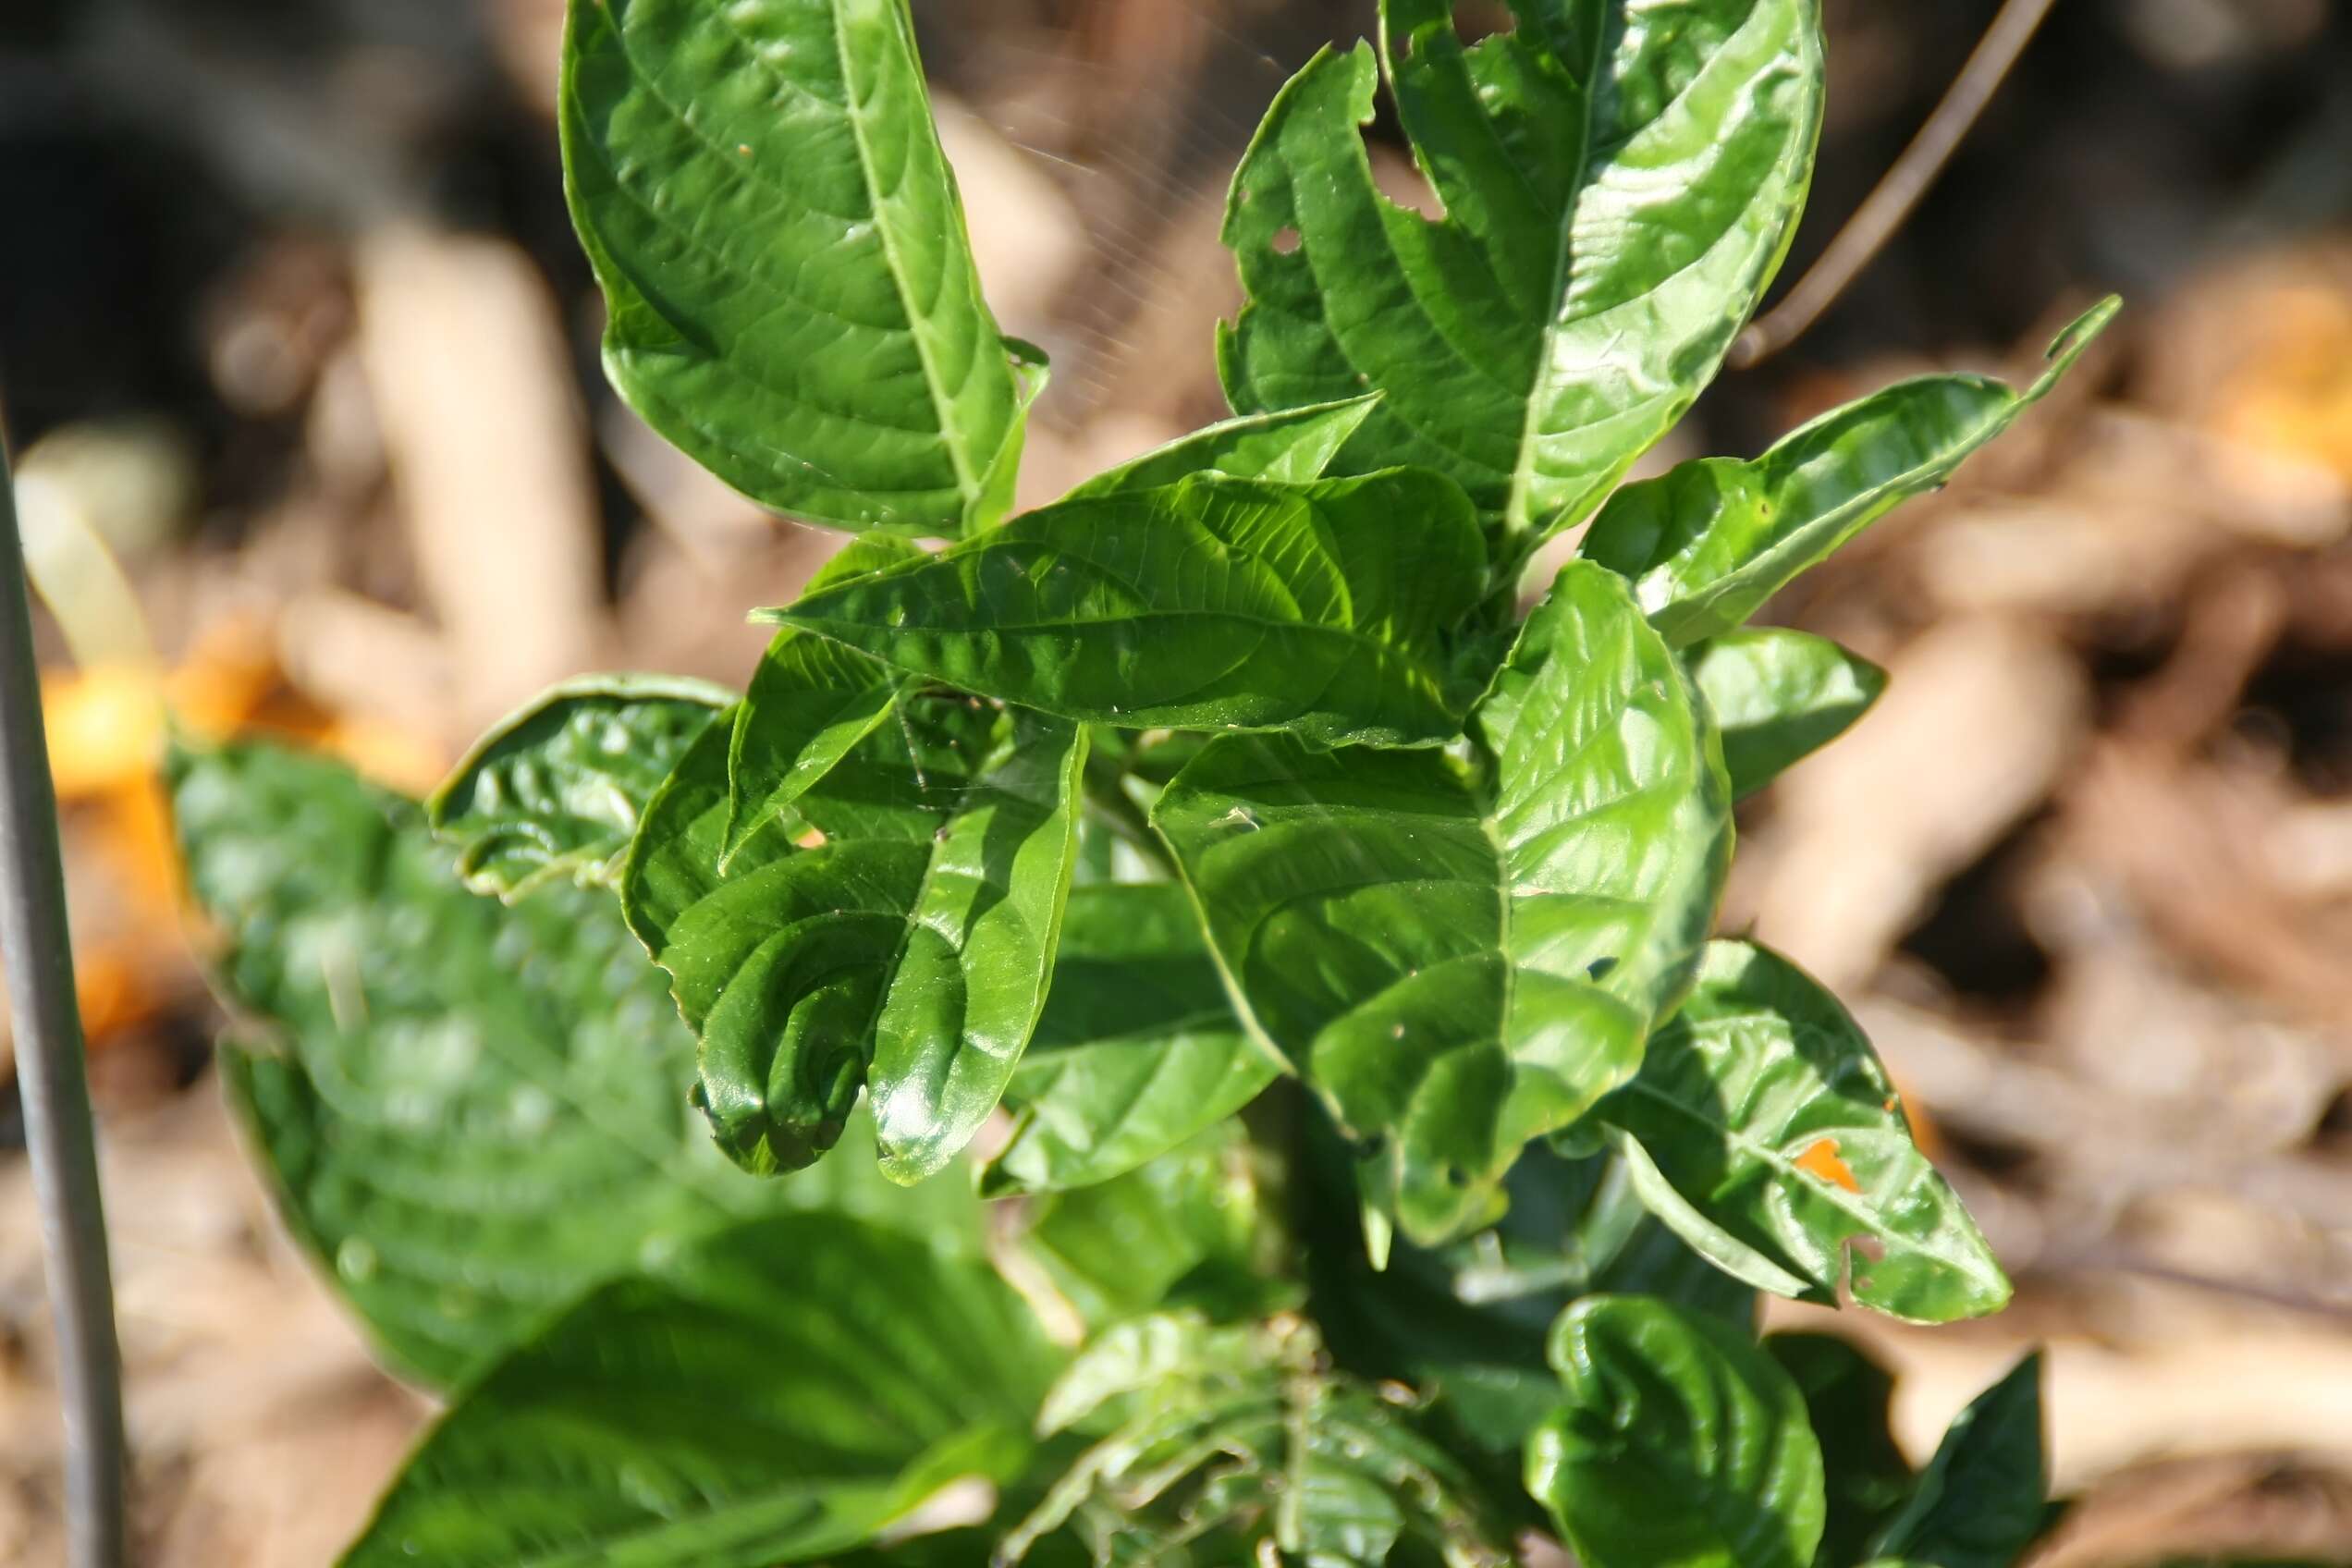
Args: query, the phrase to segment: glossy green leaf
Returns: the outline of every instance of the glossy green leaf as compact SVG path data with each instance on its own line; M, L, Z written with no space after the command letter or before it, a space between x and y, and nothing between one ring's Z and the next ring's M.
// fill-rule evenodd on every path
M1827 1333L1782 1333L1764 1340L1764 1349L1791 1375L1805 1397L1812 1428L1822 1449L1827 1483L1827 1515L1816 1568L1846 1568L1868 1556L1868 1543L1912 1490L1912 1472L1892 1433L1889 1418L1893 1381L1888 1373L1851 1342Z
M1666 1190L1654 1210L1697 1249L1759 1288L1830 1304L1844 1285L1856 1302L1912 1321L1944 1321L1997 1311L2010 1297L2010 1285L1958 1198L1913 1144L1898 1096L1858 1027L1835 999L1786 961L1746 942L1711 943L1692 996L1651 1042L1639 1076L1599 1109L1596 1119L1624 1132L1650 1159Z
M1836 739L1863 717L1884 692L1885 670L1822 637L1770 627L1729 632L1693 650L1692 672L1717 724L1735 799L1756 792L1793 765Z
M786 630L776 637L755 670L742 702L734 708L728 762L729 805L722 852L727 858L770 821L788 814L797 800L835 767L889 715L904 680L896 671L838 644ZM811 579L813 586L843 582L923 555L917 547L880 537L858 540L833 557Z
M1022 1248L1082 1319L1098 1326L1165 1306L1194 1306L1223 1320L1295 1305L1296 1290L1280 1275L1280 1249L1262 1181L1261 1159L1237 1121L1215 1122L1187 1143L1115 1179L1079 1189L1043 1194L1027 1207Z
M671 973L678 1007L701 1041L698 1096L729 1154L761 1174L809 1165L833 1145L864 1087L873 1097L885 1173L908 1183L934 1173L965 1145L998 1102L1046 998L1074 857L1083 735L1073 727L931 689L901 697L895 713L793 804L795 818L823 838L810 848L794 843L784 818L771 818L724 860L729 731L714 726L650 803L622 879L623 912L657 962Z
M1164 884L1080 887L1070 896L1053 986L1035 1034L1007 1089L1006 1102L1018 1114L1011 1137L982 1175L986 1195L1085 1186L1132 1170L1242 1109L1280 1074L1278 1060L1246 1035L1233 1015L1183 889Z
M747 1568L818 1560L863 1543L946 1485L966 1476L1011 1480L1031 1452L1025 1429L1053 1374L1055 1359L1024 1305L981 1262L943 1257L920 1240L822 1215L764 1219L708 1239L588 1295L469 1389L412 1454L345 1565L430 1563L436 1568Z
M610 881L635 829L644 803L715 715L733 702L733 693L700 681L645 676L597 676L561 683L485 734L426 803L433 831L459 849L459 874L475 891L516 900L552 878L568 876L585 885Z
M1641 606L1670 642L1680 646L1720 636L1742 625L1777 592L1904 501L1943 485L1966 458L2006 430L2025 410L2049 393L2121 307L2110 299L2078 320L2053 344L2050 370L2022 395L1997 380L1975 375L1942 375L1904 382L1823 416L1794 433L1754 461L1713 458L1683 464L1660 478L1626 485L1610 498L1580 546L1582 555L1635 580Z
M1111 1426L1005 1545L999 1562L1021 1562L1038 1539L1067 1528L1090 1544L1096 1562L1220 1565L1281 1560L1323 1568L1441 1560L1452 1568L1500 1567L1511 1558L1473 1479L1412 1426L1406 1412L1323 1366L1312 1330L1294 1320L1265 1328L1219 1329L1189 1315L1154 1317L1114 1329L1083 1352L1047 1397L1040 1427L1055 1431L1109 1415Z
M1736 1328L1645 1297L1590 1297L1563 1315L1553 1332L1550 1354L1567 1393L1564 1404L1532 1438L1527 1455L1527 1488L1551 1510L1585 1568L1810 1568L1824 1524L1824 1472L1802 1394L1784 1370Z
M1559 1382L1545 1355L1550 1326L1576 1297L1595 1292L1660 1294L1678 1305L1752 1326L1754 1296L1693 1255L1635 1201L1619 1168L1606 1158L1563 1159L1541 1142L1528 1147L1506 1179L1510 1208L1494 1227L1435 1249L1396 1239L1384 1264L1373 1268L1358 1225L1356 1193L1343 1145L1333 1135L1309 1145L1299 1222L1311 1292L1308 1307L1341 1364L1355 1374L1408 1383L1429 1400L1431 1428L1462 1455L1485 1457L1513 1491L1525 1439L1559 1402Z
M1244 1023L1299 1068L1351 1136L1372 1146L1407 1236L1437 1242L1491 1219L1498 1182L1527 1141L1568 1125L1635 1071L1649 1027L1685 990L1721 888L1730 851L1729 798L1706 718L1682 668L1609 572L1573 563L1532 619L1474 722L1494 760L1485 774L1439 752L1314 753L1294 741L1231 737L1216 740L1166 789L1153 817L1177 855Z
M1403 129L1446 215L1428 220L1381 195L1358 129L1375 115L1374 50L1320 55L1280 92L1238 171L1224 228L1250 300L1219 342L1228 398L1243 412L1297 406L1372 390L1385 396L1341 464L1417 463L1452 475L1506 533L1544 533L1586 518L1634 460L1673 425L1711 376L1782 260L1809 181L1820 113L1822 58L1817 0L1680 0L1629 8L1611 0L1512 0L1518 27L1464 49L1445 0L1383 0L1381 56Z
M1358 479L1291 484L1203 474L1162 489L1085 497L1026 514L941 554L826 589L758 617L829 637L916 674L1065 717L1127 728L1286 729L1318 745L1437 743L1456 734L1476 679L1452 638L1487 594L1485 554L1470 507L1456 486L1433 473L1401 470Z
M950 1184L918 1198L854 1166L787 1184L746 1182L713 1151L683 1102L694 1048L606 897L558 885L513 908L471 896L451 876L417 809L325 760L258 745L174 754L170 785L192 894L224 938L217 973L247 1022L219 1056L224 1082L288 1222L364 1323L381 1355L408 1375L439 1386L457 1381L584 1288L742 1216L786 1207L842 1208L930 1233L940 1247L977 1247L974 1206Z
M955 183L939 148L904 0L570 0L559 116L570 212L607 300L605 365L616 389L649 423L724 480L763 504L810 521L909 535L951 535L992 522L1008 506L1025 406L1016 347L1001 337L980 293Z
M2041 1386L2042 1358L2038 1353L2028 1356L1956 1417L1901 1511L1879 1537L1873 1551L1934 1568L2012 1568L2040 1531L2044 1518L2046 1486Z
M1378 395L1333 403L1233 419L1185 436L1094 478L1072 491L1066 500L1149 490L1174 484L1196 473L1216 472L1237 478L1304 484L1318 480L1378 405Z

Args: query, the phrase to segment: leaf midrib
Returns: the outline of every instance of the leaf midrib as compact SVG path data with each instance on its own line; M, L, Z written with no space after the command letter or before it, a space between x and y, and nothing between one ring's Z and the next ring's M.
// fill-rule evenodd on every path
M961 432L955 428L951 405L932 358L932 350L911 306L914 297L899 253L892 223L886 218L865 125L864 100L850 57L839 0L835 0L829 10L836 52L847 94L844 109L873 204L875 227L900 300L908 307L909 331L937 417L939 433L958 478L959 490L968 509L981 493Z
M1874 1209L1857 1203L1858 1195L1831 1182L1806 1180L1795 1162L1730 1123L1711 1118L1638 1076L1620 1090L1666 1108L1683 1119L1718 1135L1762 1163L1783 1180L1794 1180L1863 1227L1873 1238L1898 1245L1902 1250L1954 1269L1980 1285L1997 1289L2002 1282L1998 1275L1988 1276L1976 1268L1972 1259L1952 1257L1891 1228Z

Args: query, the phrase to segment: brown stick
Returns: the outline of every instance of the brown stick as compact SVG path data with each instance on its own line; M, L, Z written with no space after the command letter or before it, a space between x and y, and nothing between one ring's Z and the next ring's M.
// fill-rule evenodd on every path
M1734 368L1748 368L1782 350L1808 330L1868 265L1921 200L1981 114L2052 8L2054 0L2007 0L1926 124L1807 273L1771 311L1750 325L1736 341L1729 358Z

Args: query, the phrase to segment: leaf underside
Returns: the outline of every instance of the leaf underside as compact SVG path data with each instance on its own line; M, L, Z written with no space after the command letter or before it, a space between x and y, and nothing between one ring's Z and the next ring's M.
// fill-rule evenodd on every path
M569 1309L471 1388L410 1456L345 1568L430 1562L436 1568L747 1568L825 1559L862 1544L949 1481L1013 1479L1030 1450L1026 1432L1055 1361L1025 1306L981 1261L943 1257L925 1241L823 1215L758 1220L706 1239L642 1275L604 1286Z
M1777 776L1837 738L1863 717L1885 689L1886 671L1824 638L1779 627L1731 631L1691 651L1692 674L1717 724L1734 798L1744 798L1770 783Z
M969 1246L974 1221L967 1202L917 1200L871 1176L769 1185L744 1182L712 1150L683 1103L693 1046L606 896L556 885L512 909L470 895L454 881L413 804L366 785L326 760L254 744L174 757L173 806L194 897L225 938L216 972L248 1020L245 1046L222 1049L223 1082L288 1222L393 1366L429 1385L453 1385L580 1290L724 1223L778 1208L840 1207Z
M734 699L726 690L694 680L646 676L597 676L563 683L534 700L484 736L425 804L433 831L459 850L459 875L474 890L514 900L566 874L585 885L607 881L633 833L643 804L704 726Z

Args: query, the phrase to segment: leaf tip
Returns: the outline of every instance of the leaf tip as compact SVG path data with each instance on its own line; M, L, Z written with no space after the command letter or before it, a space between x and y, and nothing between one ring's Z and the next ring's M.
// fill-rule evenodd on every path
M2045 390L2064 375L2098 337L2101 336L2125 307L2122 295L2110 294L2066 326L2052 343L2045 356L2050 365L2038 390Z

